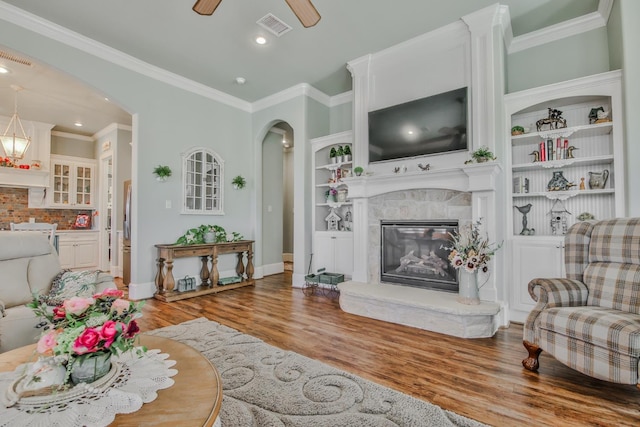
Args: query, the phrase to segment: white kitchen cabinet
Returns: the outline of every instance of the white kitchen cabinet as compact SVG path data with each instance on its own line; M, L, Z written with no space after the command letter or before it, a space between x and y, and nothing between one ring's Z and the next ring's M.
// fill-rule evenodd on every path
M353 271L353 237L352 232L332 232L326 231L324 232L316 232L314 238L314 263L316 270L324 267L327 272L343 274L350 277Z
M99 262L99 233L97 231L86 231L62 232L58 233L58 250L61 267L69 269L97 269Z
M91 209L95 208L95 195L97 183L96 178L96 162L90 159L79 158L67 156L52 155L50 171L51 177L48 192L48 207L53 208L78 209Z
M561 278L565 276L564 261L564 244L562 238L521 237L511 240L511 252L513 268L511 274L512 282L511 315L510 320L517 322L524 322L528 314L536 303L528 293L528 283L535 278Z

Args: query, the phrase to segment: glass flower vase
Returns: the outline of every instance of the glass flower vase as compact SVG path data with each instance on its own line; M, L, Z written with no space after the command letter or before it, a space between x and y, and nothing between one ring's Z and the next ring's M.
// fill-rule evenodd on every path
M111 353L107 352L97 352L84 357L80 357L74 362L70 376L71 380L74 384L85 383L91 383L105 376L111 370Z
M478 281L478 274L477 270L472 273L470 273L463 268L459 269L459 288L457 302L468 305L475 305L480 304Z

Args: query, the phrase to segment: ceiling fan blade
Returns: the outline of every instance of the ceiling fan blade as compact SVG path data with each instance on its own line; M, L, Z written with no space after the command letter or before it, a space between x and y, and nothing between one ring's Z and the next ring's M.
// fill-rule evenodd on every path
M317 24L321 18L321 16L313 5L310 0L286 0L287 3L297 17L305 28L311 27Z
M222 0L197 0L192 9L197 13L201 15L212 15Z

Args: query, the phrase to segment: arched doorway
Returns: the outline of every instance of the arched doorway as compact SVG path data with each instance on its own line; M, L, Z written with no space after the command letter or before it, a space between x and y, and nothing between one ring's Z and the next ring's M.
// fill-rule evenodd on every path
M293 248L294 234L293 217L294 213L293 204L294 169L293 164L294 137L293 130L287 122L280 122L272 126L265 136L262 143L262 250L264 275L276 274L293 268Z

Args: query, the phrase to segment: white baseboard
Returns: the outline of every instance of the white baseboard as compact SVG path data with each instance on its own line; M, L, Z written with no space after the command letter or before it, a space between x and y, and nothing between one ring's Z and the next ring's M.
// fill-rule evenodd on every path
M152 298L156 292L156 286L154 282L148 282L146 283L140 283L138 284L134 283L130 283L128 287L128 298L132 300L139 300Z
M263 265L262 268L263 277L266 276L282 273L284 272L284 262L278 262L280 263L276 263L267 265Z

